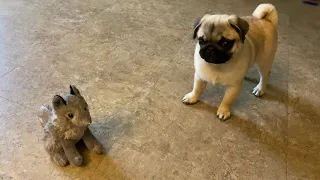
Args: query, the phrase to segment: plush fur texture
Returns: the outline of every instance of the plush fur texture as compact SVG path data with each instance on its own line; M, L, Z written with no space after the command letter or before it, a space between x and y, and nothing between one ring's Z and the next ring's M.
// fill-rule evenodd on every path
M71 85L70 88L70 92L66 96L62 97L58 95L55 95L52 100L52 106L46 105L40 107L40 111L38 115L41 125L44 130L44 135L43 139L44 143L44 147L56 164L60 166L65 166L68 162L75 166L80 166L82 163L82 157L77 150L75 145L78 141L82 139L88 148L90 150L98 154L103 153L103 147L93 135L88 127L91 123L91 118L89 110L88 105L85 100L81 95L79 91L76 87Z

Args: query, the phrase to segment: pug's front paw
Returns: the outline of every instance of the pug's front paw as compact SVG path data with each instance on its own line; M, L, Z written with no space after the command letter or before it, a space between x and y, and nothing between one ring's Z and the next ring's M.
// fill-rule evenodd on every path
M230 118L231 116L230 108L226 107L219 107L217 113L217 118L220 120L224 121Z
M187 94L183 97L182 102L187 105L191 105L197 103L198 99L194 94L194 93L191 92Z

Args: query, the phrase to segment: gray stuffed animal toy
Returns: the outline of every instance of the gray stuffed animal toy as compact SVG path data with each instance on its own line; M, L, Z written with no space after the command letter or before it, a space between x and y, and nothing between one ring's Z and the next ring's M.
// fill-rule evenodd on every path
M52 100L53 109L49 106L41 106L39 115L37 116L40 118L41 124L44 130L44 135L43 139L45 148L55 163L60 166L66 166L69 161L71 165L80 166L84 160L76 148L75 144L82 139L85 144L89 150L94 152L97 154L103 154L103 146L99 142L93 135L88 127L92 123L91 118L89 110L88 105L85 100L81 95L78 89L74 86L70 84L70 92L66 96L62 97L58 95L55 95Z

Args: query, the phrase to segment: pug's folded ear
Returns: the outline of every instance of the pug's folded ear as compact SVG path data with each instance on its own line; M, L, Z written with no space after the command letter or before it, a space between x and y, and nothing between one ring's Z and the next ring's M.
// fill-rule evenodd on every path
M249 25L247 21L239 17L232 15L234 16L231 16L228 20L229 24L230 22L231 27L235 29L235 31L239 34L240 40L241 38L242 43L244 43L245 37L247 33L249 30Z
M201 21L202 17L198 17L194 22L193 27L194 32L193 34L193 38L194 40L197 36L197 33L199 29L199 28L201 25Z

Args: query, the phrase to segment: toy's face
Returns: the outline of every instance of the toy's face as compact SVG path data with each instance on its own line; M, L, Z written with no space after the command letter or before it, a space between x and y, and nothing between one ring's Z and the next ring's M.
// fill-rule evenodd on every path
M76 87L72 86L70 86L70 92L64 99L60 96L56 95L53 99L53 107L59 119L63 119L70 122L74 125L76 126L83 127L90 125L92 121L91 118L89 110L88 105L85 100L81 95L79 91Z

